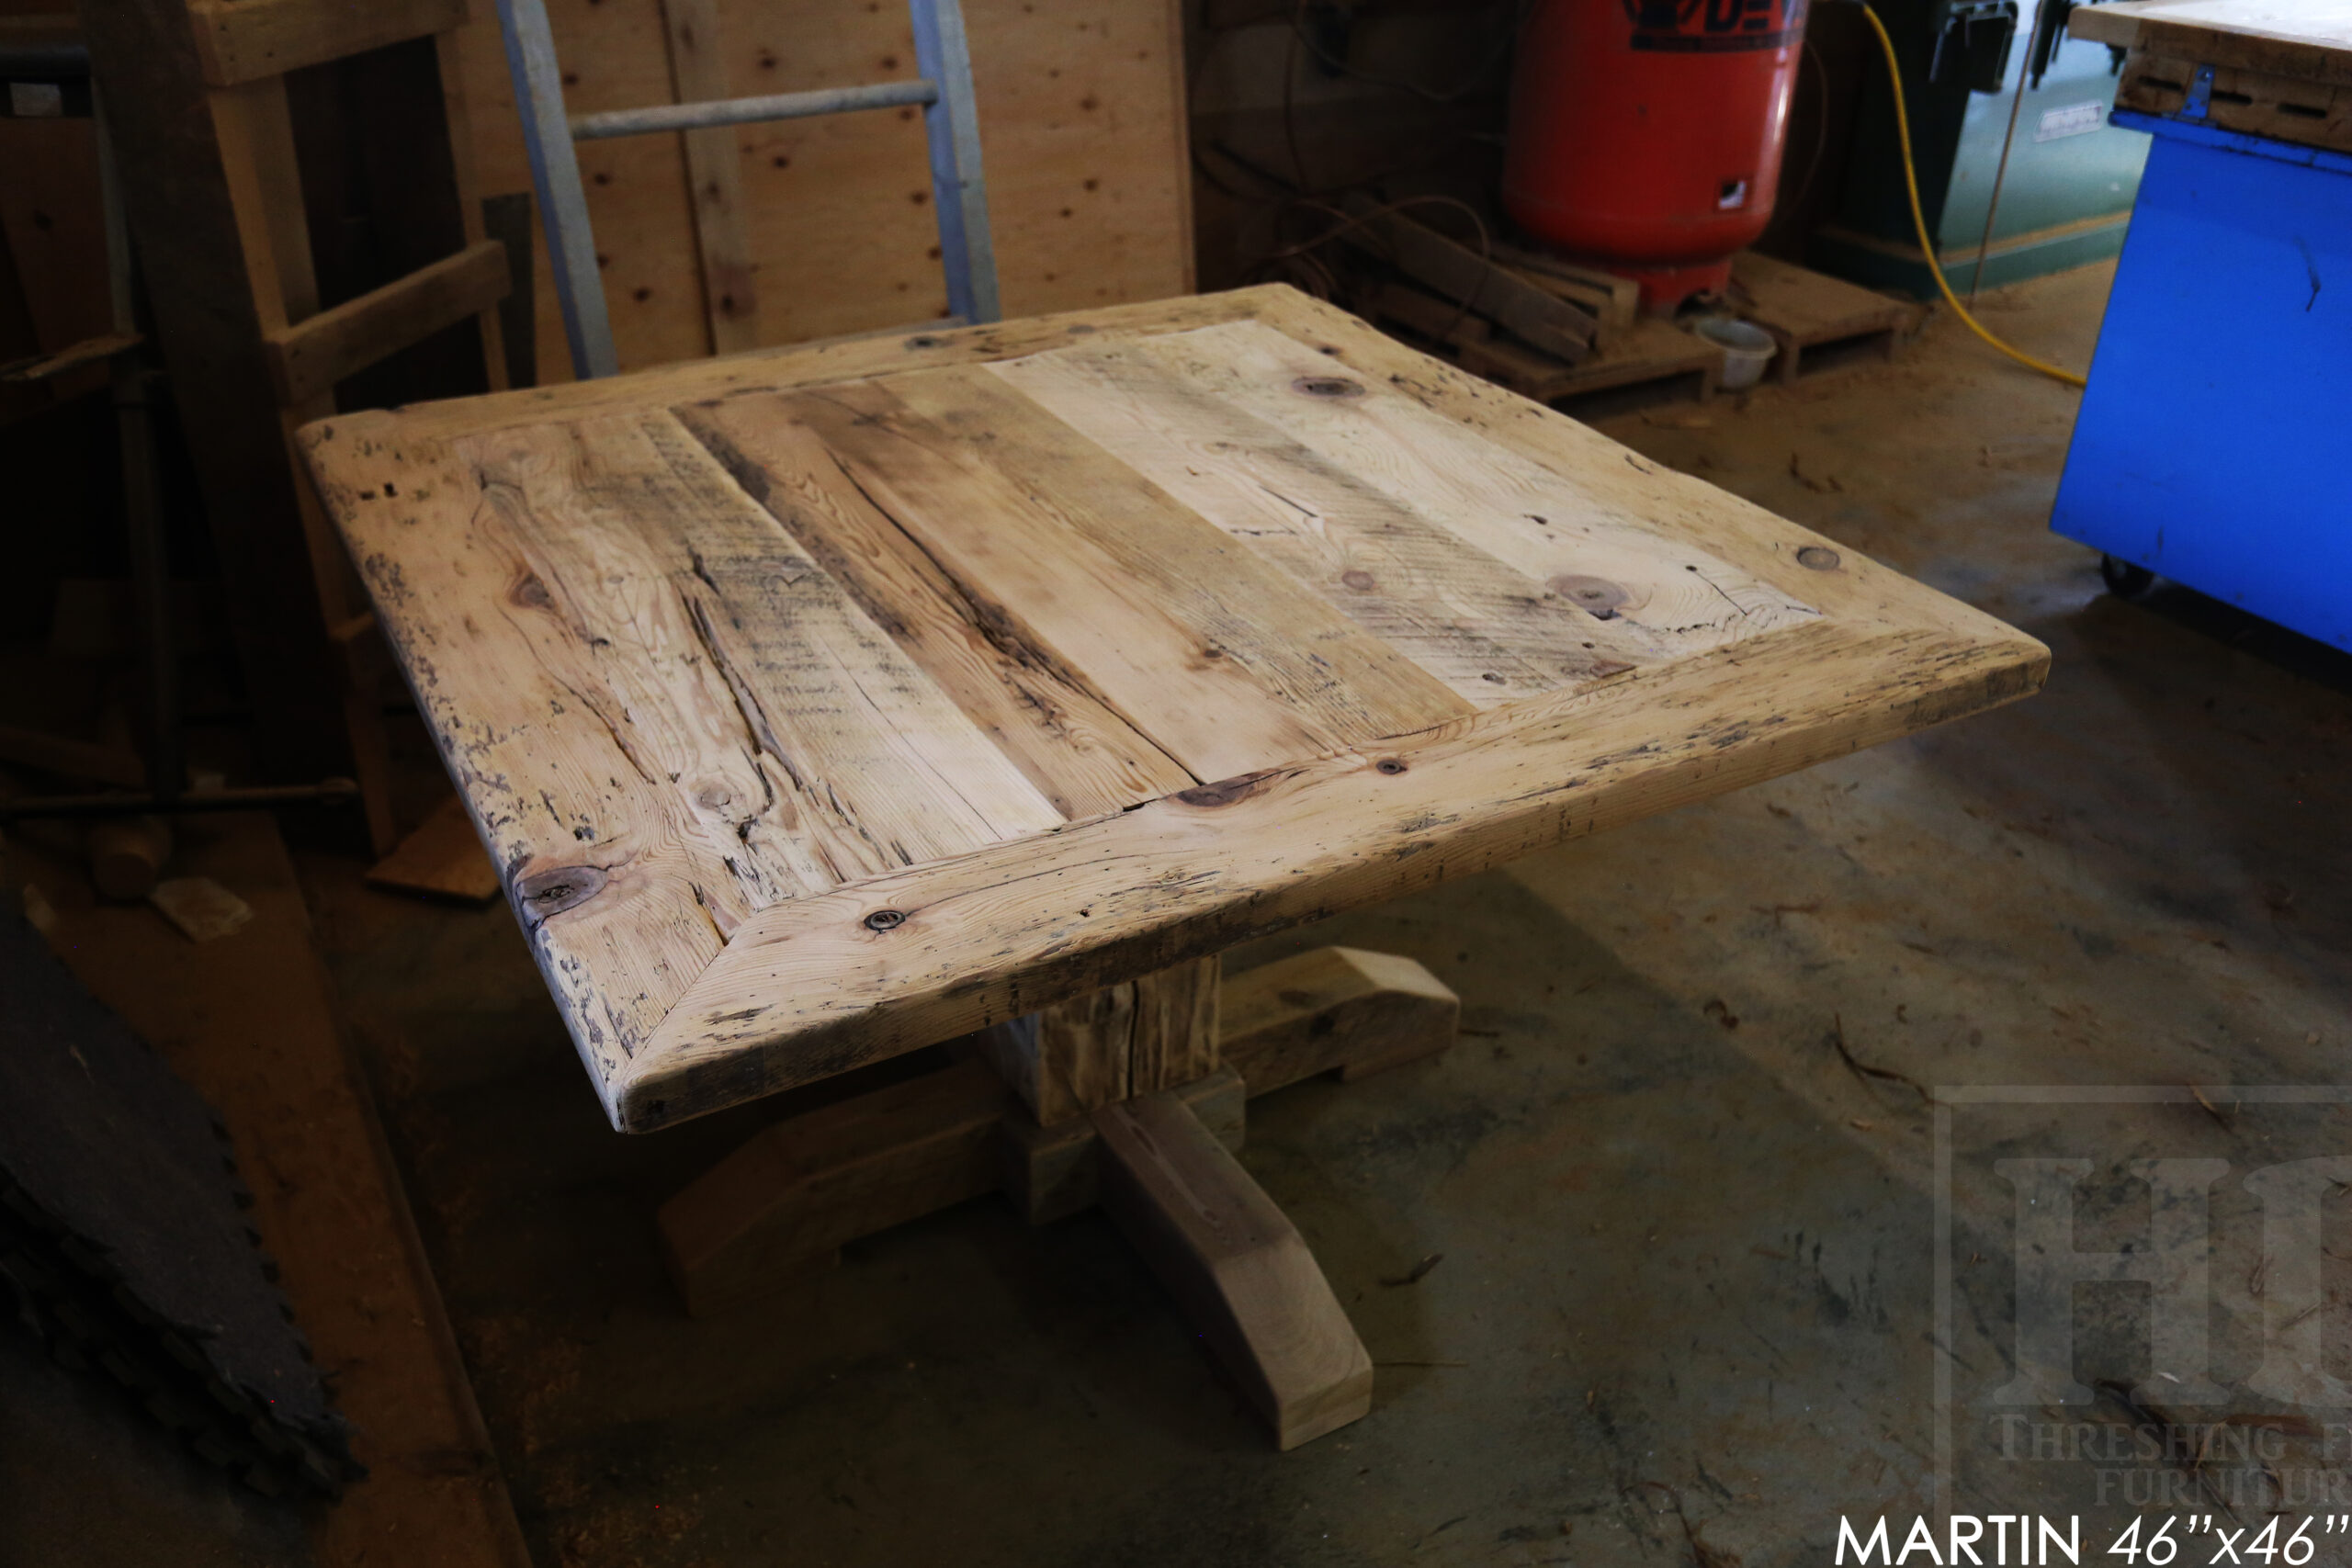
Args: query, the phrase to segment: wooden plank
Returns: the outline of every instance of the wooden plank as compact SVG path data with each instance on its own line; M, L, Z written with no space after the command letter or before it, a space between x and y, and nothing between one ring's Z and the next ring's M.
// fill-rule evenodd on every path
M1741 252L1733 260L1733 280L1751 298L1758 321L1777 333L1784 332L1802 344L1872 326L1903 325L1914 318L1917 308L1847 282L1751 251Z
M1295 1226L1179 1098L1163 1093L1121 1102L1091 1115L1102 1143L1102 1201L1183 1307L1185 1314L1272 1428L1279 1450L1286 1451L1369 1414L1373 1382L1371 1360Z
M1893 357L1900 334L1918 321L1918 307L1755 252L1742 252L1733 259L1733 283L1747 300L1740 314L1772 336L1779 348L1770 370L1781 384L1792 384L1807 373L1807 351L1842 346L1874 347L1883 357Z
M1460 347L1487 341L1492 334L1486 320L1408 284L1390 280L1384 282L1355 304L1368 318L1405 327L1435 344ZM1544 358L1546 364L1557 366L1560 362Z
M2337 85L2352 85L2352 17L2339 0L2133 0L2126 4L2075 7L2066 21L2070 36L2205 63L2266 72Z
M1062 818L666 412L500 432L465 443L433 465L383 451L328 488L451 772L468 794L584 1056L623 1061L737 923L761 906L856 876L1055 826ZM388 555L387 543L429 525L444 532L425 560Z
M1295 765L1224 789L1191 791L1122 814L773 908L744 927L635 1056L602 1082L616 1126L641 1131L944 1039L1252 936L1502 863L1534 850L1797 769L2031 693L2046 672L2046 649L1989 621L1965 632L1815 623L1748 649L1736 646L1577 693L1548 694L1386 744ZM877 933L866 917L881 908L906 911L904 921Z
M1631 329L1640 313L1640 286L1637 281L1595 267L1583 265L1544 253L1497 243L1492 250L1496 260L1526 276L1538 287L1577 303L1595 316L1599 331L1614 333ZM1593 344L1597 350L1606 345L1598 332Z
M1189 293L1193 251L1179 0L966 0L1004 310L1012 318ZM760 341L781 344L936 317L946 305L919 109L740 129L741 207L758 290ZM668 365L705 355L709 341L686 162L673 138L640 138L584 145L583 168L623 368ZM837 0L772 0L757 6L724 6L723 96L853 85L917 74L904 5L843 6ZM660 0L548 0L571 107L580 113L668 101L673 95ZM484 192L519 191L531 186L492 8L481 3L460 36L481 121L477 144ZM541 246L536 260L541 383L571 377Z
M18 361L0 367L0 383L22 383L43 380L69 373L85 366L103 364L144 342L139 333L110 333L82 340L57 353Z
M1432 680L1101 450L984 371L947 370L910 374L782 400L790 415L817 433L838 459L842 476L921 543L970 599L1023 628L1023 639L1046 649L1125 719L1199 778L1221 779L1348 744L1442 722L1466 706Z
M992 371L1249 548L1272 561L1382 642L1405 655L1472 706L1482 707L1628 670L1643 652L1536 581L1475 548L1415 509L1408 493L1381 487L1356 467L1337 463L1227 399L1185 367L1200 363L1177 340L1069 348L999 365Z
M620 410L719 402L922 368L967 366L1066 345L1074 337L1095 333L1152 335L1197 326L1255 319L1295 291L1278 285L972 326L927 328L919 332L865 333L722 359L688 360L618 378L555 383L397 412L364 411L343 416L333 424L377 443L393 441L413 447L456 436Z
M1614 293L1581 280L1560 276L1546 270L1514 265L1506 269L1542 290L1594 316L1594 330L1590 346L1597 353L1605 351L1620 333L1630 329L1637 318L1637 310L1623 308ZM1634 285L1634 294L1638 297L1638 285Z
M1464 246L1398 212L1380 215L1378 204L1360 193L1347 199L1347 211L1363 222L1344 233L1351 243L1392 262L1408 275L1547 353L1572 366L1590 356L1594 316L1536 287Z
M2340 85L2232 67L2220 67L2213 70L2204 120L2217 129L2266 137L2304 146L2352 152L2352 84ZM2135 51L2126 67L2116 95L2116 107L2161 115L2179 111L2201 67L2195 61Z
M683 137L711 353L724 355L742 352L758 346L758 306L753 261L744 216L740 130L731 127L686 131ZM679 102L717 101L730 96L718 0L662 0L674 90Z
M234 86L458 27L467 22L467 0L372 0L357 6L342 0L189 0L186 7L207 83L218 87Z
M435 63L449 147L452 152L451 169L462 243L469 247L493 237L487 231L484 197L479 183L472 108L458 30L440 33L435 39ZM508 389L510 355L505 345L503 321L519 276L526 283L530 276L530 241L526 236L518 243L501 238L510 286L498 309L484 310L479 318L487 386L492 393ZM527 222L522 226L528 231L538 226ZM528 311L528 300L519 302L522 310ZM526 211L531 198L524 197Z
M745 912L804 891L1058 825L1062 818L887 637L666 412L503 434L459 446L525 550L548 613L535 619L539 654L625 739L641 776L671 793L701 825L714 852L735 863ZM722 921L737 911L732 900L712 902Z
M757 1134L661 1207L658 1219L665 1261L691 1314L704 1317L768 1294L834 1255L842 1244L995 1190L1002 1179L999 1126L1013 1101L988 1065L973 1059L781 1122Z
M1225 1063L1242 1076L1251 1098L1329 1071L1349 1082L1445 1051L1453 1044L1460 1010L1459 998L1421 964L1404 956L1331 945L1267 964L1231 977L1226 984L1219 1046Z
M1372 383L1392 385L1429 412L1501 447L1509 456L1574 485L1605 514L1637 519L1677 547L1690 547L1833 617L1876 625L1935 627L1961 635L2016 636L2011 629L1957 604L1943 595L1889 571L1704 480L1653 464L1583 423L1562 417L1476 377L1402 347L1393 339L1329 305L1288 288L1266 294L1256 319L1336 364L1351 366Z
M854 486L837 482L839 468L815 434L756 398L684 405L673 411L737 479L984 732L1066 818L1083 817L1132 806L1196 783L1193 776L1101 702L1046 651L1021 640L1017 628L973 605L922 547Z
M1213 956L1144 976L995 1026L976 1036L1001 1077L1012 1088L1040 1124L1050 1127L1078 1120L1090 1111L1117 1100L1192 1082L1217 1066L1219 964Z
M338 381L460 320L490 311L510 288L505 248L495 241L482 240L442 260L353 299L266 333L272 372L282 400L294 405L328 395Z
M757 790L755 768L728 745L732 698L716 675L692 705L666 717L655 712L637 737L566 722L573 712L619 714L619 705L548 575L557 570L526 548L527 509L502 481L503 504L485 504L481 465L442 451L430 462L375 450L347 478L322 478L322 497L337 514L444 764L469 802L555 1001L592 1071L626 1060L723 944L711 903L731 922L750 912L741 879L765 872L768 843L739 840L723 809L729 782ZM592 538L578 541L563 563L584 575L576 591L595 605L603 595ZM384 547L398 534L431 526L449 531L432 552L394 562ZM707 752L729 769L715 780L688 768ZM661 591L618 573L621 589L656 597ZM666 769L698 785L656 789ZM447 619L415 615L425 604L447 608ZM705 813L695 798L707 793L722 809ZM571 907L564 887L596 895Z
M1497 342L1463 355L1464 368L1541 402L1555 404L1599 392L1646 387L1687 392L1690 400L1706 402L1717 389L1723 364L1723 350L1665 320L1645 317L1613 343L1611 349L1575 367L1560 367L1507 343Z
M503 889L496 867L489 859L460 795L448 795L390 854L369 868L364 879L369 886L481 905L496 897Z
M1265 420L1315 453L1325 464L1398 500L1460 542L1498 560L1584 613L1596 652L1610 660L1641 663L1673 658L1812 620L1818 612L1797 598L1679 540L1668 542L1638 511L1609 502L1584 475L1569 477L1520 457L1389 386L1359 380L1346 396L1302 396L1300 386L1352 379L1335 376L1330 359L1270 325L1244 321L1162 339L1151 348L1219 400Z

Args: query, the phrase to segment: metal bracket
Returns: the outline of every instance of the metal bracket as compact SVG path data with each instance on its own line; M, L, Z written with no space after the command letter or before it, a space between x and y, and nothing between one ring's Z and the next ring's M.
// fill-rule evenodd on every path
M2183 104L2174 114L2174 118L2188 120L2202 121L2208 118L2210 101L2215 72L2211 63L2199 66L2187 91Z

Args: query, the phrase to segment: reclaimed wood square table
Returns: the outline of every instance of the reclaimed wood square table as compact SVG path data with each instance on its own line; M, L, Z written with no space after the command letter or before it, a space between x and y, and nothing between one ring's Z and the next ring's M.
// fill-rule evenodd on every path
M1072 315L764 352L599 381L319 421L299 441L615 1127L638 1133L927 1049L944 1064L778 1122L664 1209L672 1268L698 1312L754 1294L856 1235L999 1186L1038 1220L1101 1201L1136 1240L1287 1448L1365 1413L1372 1367L1299 1235L1232 1156L1245 1097L1317 1072L1371 1070L1444 1045L1455 1000L1409 960L1329 948L1220 986L1216 955L1237 942L1802 767L2026 694L2043 680L2047 650L2003 624L1284 288L1268 288Z

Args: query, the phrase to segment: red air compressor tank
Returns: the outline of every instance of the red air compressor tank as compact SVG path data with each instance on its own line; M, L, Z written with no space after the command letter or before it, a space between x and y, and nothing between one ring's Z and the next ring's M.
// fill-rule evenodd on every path
M1761 234L1771 214L1807 0L1538 0L1519 41L1503 188L1505 206L1517 222L1546 245L1642 282L1645 308L1667 313L1691 293L1725 287L1732 254Z

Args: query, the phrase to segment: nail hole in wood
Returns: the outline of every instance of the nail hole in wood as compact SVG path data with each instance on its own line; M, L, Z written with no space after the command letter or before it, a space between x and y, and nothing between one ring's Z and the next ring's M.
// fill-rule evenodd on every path
M1838 569L1842 559L1836 550L1818 546L1807 546L1799 549L1796 558L1800 564L1811 570L1825 571Z
M885 908L873 911L864 917L863 924L869 930L879 932L891 931L903 924L907 917L904 912L892 908Z
M1384 758L1375 762L1375 771L1383 774L1392 776L1405 773L1408 770L1408 764L1399 759L1392 758Z

